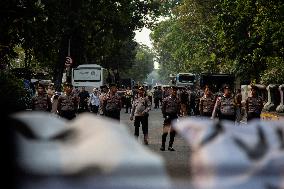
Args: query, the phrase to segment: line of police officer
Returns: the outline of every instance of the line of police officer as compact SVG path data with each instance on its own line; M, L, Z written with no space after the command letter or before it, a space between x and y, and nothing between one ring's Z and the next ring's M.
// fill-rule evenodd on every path
M236 99L232 94L229 86L225 86L223 95L216 97L211 92L209 87L205 87L204 94L200 99L199 104L199 111L201 116L211 117L212 119L217 117L221 120L229 120L234 121L236 120L237 108L239 104ZM173 145L176 133L171 126L172 121L177 119L180 116L186 116L182 107L189 107L188 104L190 101L181 100L181 92L178 96L177 90L178 91L177 87L172 86L169 91L169 95L162 100L162 112L164 119L162 137L161 151L165 151L165 146L168 133L170 136L168 150L171 151L175 151ZM144 136L144 143L148 146L148 126L149 112L151 108L151 103L149 100L143 87L139 87L138 91L133 100L131 111L130 120L134 120L135 131L134 134L138 138L140 124L142 125L142 129ZM101 107L103 115L120 121L120 112L122 107L121 98L117 93L117 88L116 84L109 84L109 91L103 94L101 98ZM78 104L78 97L72 93L73 86L67 82L64 86L64 93L58 97L57 110L59 115L68 119L73 119L76 115ZM262 99L257 96L257 87L252 86L252 96L247 98L246 103L247 117L248 121L254 118L260 118L260 116L263 105ZM38 84L38 94L32 98L32 110L51 111L51 106L50 99L44 92L44 85Z

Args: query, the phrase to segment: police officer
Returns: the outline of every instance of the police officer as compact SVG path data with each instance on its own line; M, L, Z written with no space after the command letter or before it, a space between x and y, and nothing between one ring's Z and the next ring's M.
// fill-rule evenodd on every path
M125 106L126 110L125 113L128 113L128 109L132 108L131 107L131 104L132 94L133 96L132 91L129 86L128 86L124 94L125 98L125 102L126 108Z
M88 91L85 90L85 87L82 87L81 90L78 95L79 99L79 112L87 112L88 110L88 101L90 96Z
M65 83L64 86L64 94L60 95L58 99L57 110L60 116L69 120L70 120L76 117L76 112L78 108L78 97L76 96L72 93L73 87L73 85L69 83Z
M218 116L220 120L228 120L235 121L236 117L236 109L235 100L231 93L231 90L229 86L225 84L224 88L224 92L223 96L217 98L212 115L212 118L214 118L217 116Z
M43 84L39 83L37 87L37 94L33 97L32 98L32 107L31 105L32 110L39 111L48 111L50 112L52 108L51 100L47 94L46 94L45 90L45 86Z
M167 97L163 100L162 105L162 109L163 117L165 118L163 126L162 143L160 150L163 151L165 151L165 145L168 132L170 132L170 139L168 149L170 151L174 151L176 150L172 147L173 145L174 140L176 132L175 134L175 132L171 126L171 122L179 117L178 116L178 115L180 111L180 102L178 98L177 97L177 87L173 86L170 90L170 96Z
M263 102L262 98L257 95L257 91L258 89L255 85L251 86L251 97L248 97L246 101L247 120L248 121L249 121L253 119L259 119L260 117L261 112L263 107Z
M145 92L143 87L142 86L138 88L138 94L135 98L133 102L131 114L130 119L132 122L133 118L134 117L135 117L134 120L135 131L134 135L138 138L139 134L139 130L140 124L141 123L144 136L144 144L147 145L148 145L148 121L149 113L148 113L151 108L151 104L147 96L145 96Z
M215 102L215 98L209 87L210 86L206 86L205 90L204 91L204 95L200 98L199 107L199 111L201 116L210 117L212 116L212 113L214 108Z
M117 93L117 88L116 84L112 83L111 85L110 83L110 89L108 93L105 97L103 101L103 107L104 115L111 118L115 119L120 120L120 113L122 106L121 98L120 97Z
M99 101L100 99L99 113L100 115L104 115L105 111L104 113L103 107L104 99L106 98L108 91L108 87L105 85L101 86L100 86Z
M180 91L181 89L179 96L181 104L181 115L183 116L187 116L189 111L189 101L190 97L188 92L186 88L181 88Z

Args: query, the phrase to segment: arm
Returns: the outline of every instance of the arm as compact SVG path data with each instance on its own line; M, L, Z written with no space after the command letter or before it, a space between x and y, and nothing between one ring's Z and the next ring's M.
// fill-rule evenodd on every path
M166 103L167 105L166 100L163 100L162 103L162 107L161 108L163 116L165 117L166 111Z
M61 110L61 106L62 98L60 96L58 99L57 108L57 110L60 114Z
M200 115L203 115L203 99L201 97L199 104L199 109Z
M217 113L218 109L219 111L221 97L218 97L215 104L212 114L212 117L210 118L214 119L216 117Z
M136 107L135 104L135 100L133 100L131 111L130 120L133 120L134 115Z
M145 98L146 107L144 111L144 113L148 113L151 109L151 105L150 101L148 97Z
M50 112L52 108L51 98L47 96L47 111Z
M31 101L31 109L34 110L35 108L35 101L34 96Z

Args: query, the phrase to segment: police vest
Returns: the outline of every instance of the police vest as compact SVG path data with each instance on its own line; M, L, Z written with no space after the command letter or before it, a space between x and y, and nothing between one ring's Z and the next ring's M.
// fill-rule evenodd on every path
M62 95L61 97L60 95L61 101L61 110L64 111L74 111L75 109L75 97L71 95Z
M47 111L48 109L48 96L46 95L37 95L39 96L35 96L33 99L33 110L42 111Z
M226 115L234 115L235 113L235 107L234 98L232 97L226 97L222 96L220 100L220 110L221 114Z
M179 110L179 103L177 98L174 98L170 96L166 98L164 102L165 104L165 112L169 114L177 114Z
M202 102L202 107L201 107L203 112L206 113L212 113L214 108L215 102L215 100L213 96L207 97L203 96L201 99L201 100L203 103Z
M121 102L120 97L116 94L112 96L108 95L107 94L106 101L106 105L105 110L108 111L120 111L121 107L120 106L121 103L119 102Z
M249 97L247 98L248 108L248 112L251 112L249 113L253 112L259 114L261 113L262 109L262 99L259 97Z

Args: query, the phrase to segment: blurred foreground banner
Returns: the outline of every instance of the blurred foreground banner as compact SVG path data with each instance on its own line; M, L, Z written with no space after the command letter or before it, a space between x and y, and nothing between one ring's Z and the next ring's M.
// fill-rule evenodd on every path
M245 125L236 125L232 122L219 122L215 120L209 120L186 118L174 123L174 127L180 135L186 139L192 151L189 161L189 165L192 177L192 188L197 189L284 189L284 123L280 121L253 121Z
M118 122L94 115L90 113L85 113L81 114L75 119L71 121L67 121L45 112L23 112L12 115L15 132L17 150L16 155L16 164L18 172L17 178L18 188L31 189L85 189L102 188L108 189L117 188L158 189L162 188L165 189L172 188L170 181L166 173L164 162L160 156L155 154L139 143L135 139L128 131L126 127Z

